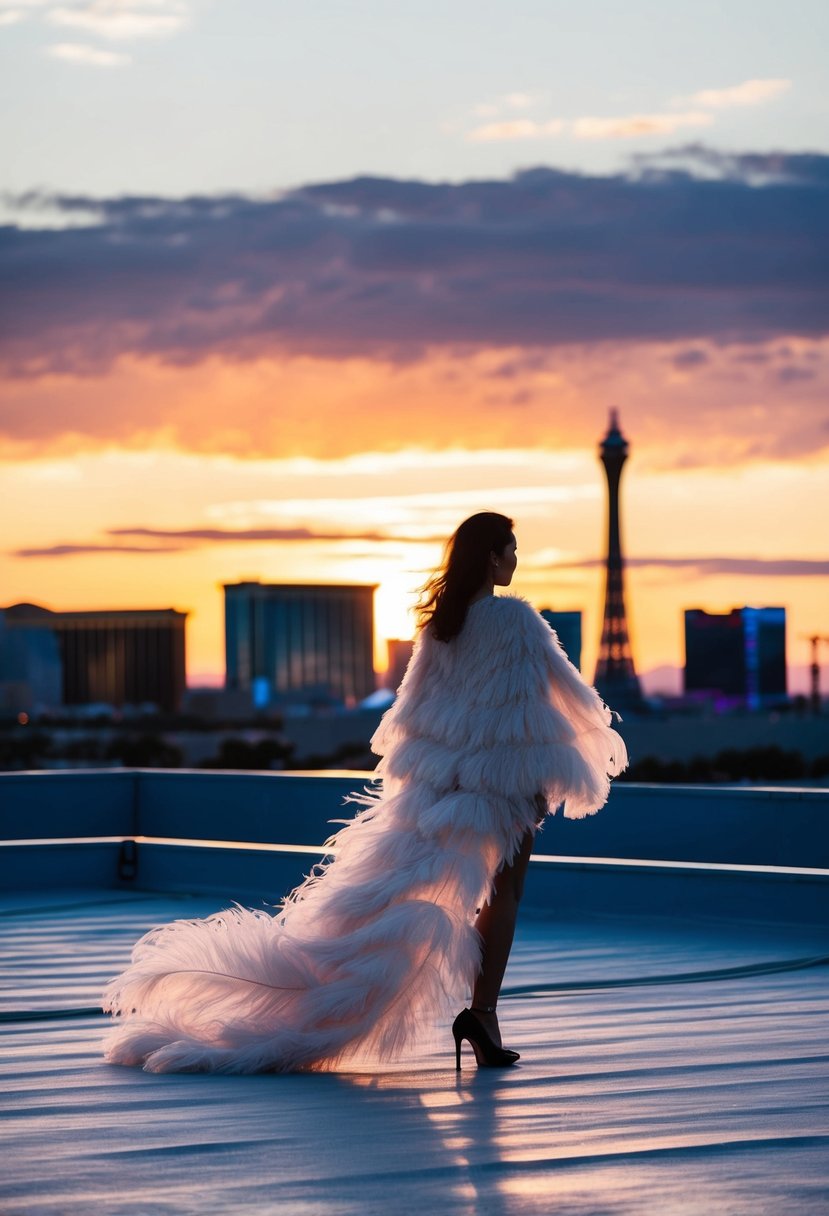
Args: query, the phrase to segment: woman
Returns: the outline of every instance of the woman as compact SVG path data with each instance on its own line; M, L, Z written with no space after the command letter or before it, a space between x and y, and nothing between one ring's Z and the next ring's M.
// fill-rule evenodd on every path
M290 895L277 916L236 907L202 921L179 921L148 933L135 948L131 966L106 989L105 1009L124 1016L107 1043L107 1059L157 1072L198 1070L228 1072L321 1070L396 1057L472 989L472 1003L453 1022L457 1068L463 1041L471 1043L479 1064L509 1065L519 1057L501 1047L496 1009L533 837L540 819L563 803L565 816L582 817L605 804L610 777L623 769L627 757L608 710L569 663L545 622L521 598L494 595L495 586L509 586L518 561L511 519L482 512L463 522L448 544L445 564L423 589L418 638L396 702L384 717L370 744L379 756L379 789L356 798L363 810L328 843L332 857Z

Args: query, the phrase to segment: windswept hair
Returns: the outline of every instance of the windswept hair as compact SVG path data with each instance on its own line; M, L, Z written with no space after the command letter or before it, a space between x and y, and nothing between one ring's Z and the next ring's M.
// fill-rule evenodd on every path
M461 631L471 599L487 581L491 554L501 555L512 538L514 522L504 515L491 512L480 512L466 519L457 529L447 543L442 564L422 588L417 606L418 624L421 629L428 627L436 639L447 643Z

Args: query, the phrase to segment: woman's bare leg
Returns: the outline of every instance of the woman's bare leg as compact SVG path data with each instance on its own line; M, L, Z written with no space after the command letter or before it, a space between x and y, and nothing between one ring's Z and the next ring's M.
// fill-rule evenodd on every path
M497 1013L480 1013L483 1008L496 1006L513 941L518 909L523 891L524 881L535 833L527 832L513 861L496 875L491 901L480 910L475 925L483 941L482 964L473 992L472 1004L475 1009L475 1015L496 1043L501 1044Z

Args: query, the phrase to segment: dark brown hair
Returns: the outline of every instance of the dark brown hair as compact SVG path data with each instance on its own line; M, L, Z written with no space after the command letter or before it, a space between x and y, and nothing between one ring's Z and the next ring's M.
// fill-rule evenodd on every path
M446 642L457 636L463 626L471 599L487 581L491 553L501 555L513 536L513 521L504 515L491 512L480 512L466 519L457 529L447 543L442 564L422 588L416 609L420 629L429 627L435 639Z

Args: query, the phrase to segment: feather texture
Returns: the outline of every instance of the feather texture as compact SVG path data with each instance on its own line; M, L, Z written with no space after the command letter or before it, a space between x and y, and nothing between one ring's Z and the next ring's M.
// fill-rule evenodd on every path
M461 635L445 644L421 632L397 699L374 734L371 747L381 757L376 788L354 798L363 808L328 843L331 857L288 897L277 915L236 906L203 920L181 920L149 932L135 946L131 963L105 990L104 1008L120 1016L106 1043L107 1060L153 1071L247 1072L332 1069L361 1061L391 1059L413 1046L438 1018L453 1012L472 986L480 965L480 941L473 924L476 909L488 898L495 874L536 826L535 794L543 794L549 810L575 818L594 812L607 800L610 778L626 766L626 751L608 710L567 659L545 621L520 597L484 598L471 606Z

